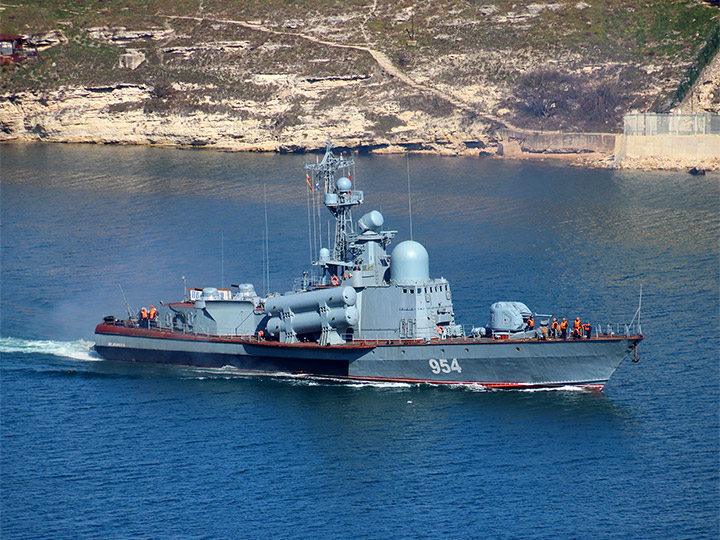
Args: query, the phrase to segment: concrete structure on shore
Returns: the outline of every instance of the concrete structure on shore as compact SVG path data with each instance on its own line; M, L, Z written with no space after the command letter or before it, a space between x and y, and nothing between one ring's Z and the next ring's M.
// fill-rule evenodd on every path
M617 167L675 169L690 168L694 167L712 170L720 170L720 115L707 113L690 115L654 114L630 114L625 116L623 134L542 132L516 129L500 129L501 140L498 144L498 155L509 158L543 158L572 157L583 158L586 165L592 164Z
M522 152L529 153L556 154L592 153L613 154L615 146L615 134L605 133L578 133L556 132L541 132L528 130L510 129L501 129L500 134L506 146L509 141L516 141ZM503 155L510 157L506 151Z
M716 169L720 166L720 114L629 114L624 117L624 133L616 137L614 163L621 166L625 163L633 161L674 160L681 166L687 165L701 168Z

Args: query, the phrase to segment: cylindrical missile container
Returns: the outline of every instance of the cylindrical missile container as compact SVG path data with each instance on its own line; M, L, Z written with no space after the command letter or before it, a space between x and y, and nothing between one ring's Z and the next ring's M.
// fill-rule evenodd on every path
M296 314L308 311L317 311L319 307L324 304L329 307L346 305L351 306L355 304L356 300L356 291L351 287L347 286L345 287L335 287L324 289L319 289L311 291L268 298L265 303L265 308L268 313L273 316L278 315L287 310L291 311Z
M334 329L343 329L357 324L359 319L359 314L356 306L346 306L328 310L324 315L318 312L306 312L290 317L284 321L277 317L271 318L266 325L266 329L269 336L275 338L279 337L281 332L294 332L299 335L321 331L325 324Z

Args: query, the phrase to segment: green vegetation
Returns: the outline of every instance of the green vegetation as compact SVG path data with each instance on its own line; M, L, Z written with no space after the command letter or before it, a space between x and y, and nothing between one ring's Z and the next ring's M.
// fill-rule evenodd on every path
M407 0L260 0L254 1L203 0L201 9L195 0L4 0L0 32L28 34L32 40L54 30L67 40L44 50L20 65L5 67L0 75L0 92L9 93L31 90L48 91L71 85L145 84L151 87L184 85L185 91L152 96L142 109L149 114L202 111L249 114L227 103L245 100L258 103L284 99L292 112L277 121L278 131L297 124L315 108L362 102L372 111L373 103L391 100L399 110L418 110L436 118L459 113L456 107L434 94L413 89L384 74L370 55L362 50L335 47L309 39L375 48L385 53L397 67L413 78L449 89L487 88L505 98L492 101L492 110L478 109L478 119L504 106L512 112L506 118L516 125L543 128L616 130L624 111L647 102L660 109L682 82L675 99L679 99L717 48L720 11L701 0L593 0L529 4L508 0L449 0L442 2ZM293 105L283 94L285 87L271 76L311 80L360 78L367 83L336 87L319 85L302 90L305 102ZM158 31L158 36L130 40L97 38L87 30L99 27ZM135 70L120 69L117 58L128 48L142 52L147 59ZM392 115L371 112L365 117L381 132L402 124ZM273 32L260 32L231 21L256 21ZM484 103L482 90L478 90L469 105ZM110 111L130 110L138 105L117 104ZM714 31L715 37L708 49L702 49Z
M717 54L720 47L720 25L718 25L708 38L705 44L698 54L697 58L688 70L680 85L671 98L671 107L679 104L690 90L698 78L704 67L708 65L714 56Z

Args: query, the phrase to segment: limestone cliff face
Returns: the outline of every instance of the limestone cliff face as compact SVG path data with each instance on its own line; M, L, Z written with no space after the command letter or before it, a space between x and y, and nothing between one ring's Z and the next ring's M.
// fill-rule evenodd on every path
M392 107L378 106L368 113L363 107L352 104L332 107L319 114L297 115L285 100L278 99L263 103L244 100L226 101L223 105L231 111L174 111L167 103L153 94L153 86L127 84L110 87L64 87L52 92L24 92L0 97L0 140L113 143L204 147L229 150L248 151L302 152L321 148L329 136L338 147L358 148L378 152L403 152L409 150L451 155L476 155L492 141L486 132L487 125L479 122L470 127L462 114L452 114L442 119L434 118L422 111L396 112L400 122L379 134L375 119L384 114L391 118ZM299 93L307 83L287 84L287 93ZM251 115L252 110L262 110L262 115ZM182 87L178 84L173 92L182 92Z

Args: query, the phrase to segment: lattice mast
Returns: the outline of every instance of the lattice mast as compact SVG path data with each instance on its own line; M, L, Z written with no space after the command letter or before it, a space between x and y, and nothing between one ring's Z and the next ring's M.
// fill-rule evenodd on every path
M355 232L352 217L352 208L363 203L363 195L361 191L353 193L349 170L347 175L341 175L336 181L336 174L338 170L348 169L355 163L353 158L346 159L342 156L335 156L332 151L333 145L328 138L325 154L321 162L314 164L305 164L305 169L313 172L317 178L324 182L325 205L333 215L336 221L335 236L332 259L337 262L350 262L349 243L349 236Z

